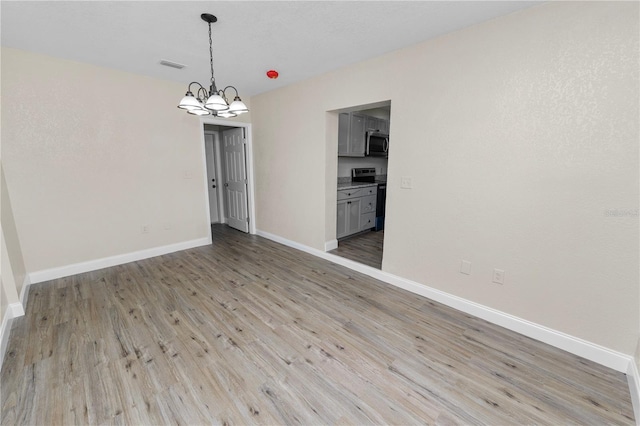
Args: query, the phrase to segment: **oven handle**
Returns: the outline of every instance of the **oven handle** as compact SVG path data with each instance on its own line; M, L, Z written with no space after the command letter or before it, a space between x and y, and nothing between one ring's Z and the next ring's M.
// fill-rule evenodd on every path
M365 140L366 146L365 155L368 156L370 152L370 135L368 131L366 134L366 142Z
M389 143L389 139L388 137L386 138L385 139L384 152L387 153L388 153Z

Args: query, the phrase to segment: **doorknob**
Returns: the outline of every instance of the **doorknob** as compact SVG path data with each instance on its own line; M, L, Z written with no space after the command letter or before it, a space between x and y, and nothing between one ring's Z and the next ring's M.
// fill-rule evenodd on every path
M230 185L227 183L225 183L225 187L228 187Z
M212 182L215 182L215 178L214 179L213 177Z
M216 188L216 185L212 185L212 188Z

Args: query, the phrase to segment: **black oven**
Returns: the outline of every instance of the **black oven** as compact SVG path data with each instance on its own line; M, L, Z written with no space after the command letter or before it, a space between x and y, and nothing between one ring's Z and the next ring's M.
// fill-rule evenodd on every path
M377 191L376 208L375 230L379 231L384 229L385 214L386 196L386 182L384 183L378 183Z

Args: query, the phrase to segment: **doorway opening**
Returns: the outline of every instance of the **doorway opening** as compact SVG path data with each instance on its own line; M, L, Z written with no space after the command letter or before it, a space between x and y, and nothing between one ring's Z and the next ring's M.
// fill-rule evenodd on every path
M390 120L391 114L391 101L384 101L372 104L356 106L332 111L338 118L337 126L328 126L337 133L337 194L334 248L329 253L378 269L382 269L384 242L384 228L386 212L386 195L389 152L394 150L390 148L391 132Z
M218 119L203 119L203 155L205 164L207 189L206 194L209 221L211 225L218 224L225 225L246 233L256 234L254 220L255 214L253 184L253 167L250 128L250 124L240 123L233 125Z

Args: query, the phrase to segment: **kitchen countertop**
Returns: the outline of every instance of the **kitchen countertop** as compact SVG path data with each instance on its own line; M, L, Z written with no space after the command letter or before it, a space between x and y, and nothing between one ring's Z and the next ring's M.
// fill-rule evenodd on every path
M346 182L344 183L338 183L337 188L339 190L352 189L356 188L371 187L379 185L377 184L379 183L363 182Z

